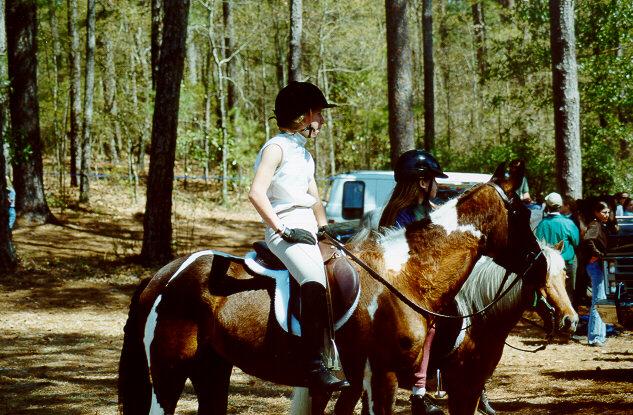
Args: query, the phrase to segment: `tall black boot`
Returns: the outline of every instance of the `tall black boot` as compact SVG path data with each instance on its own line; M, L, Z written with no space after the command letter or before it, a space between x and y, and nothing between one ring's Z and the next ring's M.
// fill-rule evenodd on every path
M495 415L496 411L492 408L486 394L485 389L483 389L481 394L479 403L478 408L479 411L487 415Z
M323 361L323 352L325 340L329 333L328 327L329 323L329 308L327 302L327 294L324 286L316 282L306 282L300 287L301 303L301 315L302 341L305 354L307 358L308 382L308 387L331 392L350 386L348 382L340 379L329 369L325 365Z

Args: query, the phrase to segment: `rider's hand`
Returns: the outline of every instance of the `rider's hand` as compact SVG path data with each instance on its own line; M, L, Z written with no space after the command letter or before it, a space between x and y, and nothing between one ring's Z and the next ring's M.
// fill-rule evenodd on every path
M309 231L299 228L285 228L280 235L286 242L291 243L302 243L312 245L316 245L316 240L314 236Z
M317 236L318 240L321 240L326 239L326 234L334 238L336 238L336 237L335 233L330 225L324 225L320 227L319 227L317 232Z

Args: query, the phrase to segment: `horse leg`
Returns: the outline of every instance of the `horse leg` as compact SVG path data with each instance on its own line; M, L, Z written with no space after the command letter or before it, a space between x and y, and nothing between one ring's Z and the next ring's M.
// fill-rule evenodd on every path
M353 414L355 407L361 396L363 391L362 382L351 382L350 387L343 389L340 394L337 400L335 405L334 414L339 415L349 415Z
M394 372L377 372L379 371L369 372L366 370L364 382L364 386L367 397L367 406L369 414L380 415L388 415L392 414L393 405L397 388L397 380ZM366 364L369 368L369 363Z
M191 380L197 396L198 402L198 415L225 415L227 411L230 377L232 370L232 364L209 349L201 355L194 363Z
M167 415L174 414L178 400L184 387L187 376L186 370L183 364L171 361L153 361L151 369L152 383L152 398L150 414L154 414Z
M327 405L331 397L332 393L323 391L315 390L310 390L311 400L311 415L320 415L324 414Z

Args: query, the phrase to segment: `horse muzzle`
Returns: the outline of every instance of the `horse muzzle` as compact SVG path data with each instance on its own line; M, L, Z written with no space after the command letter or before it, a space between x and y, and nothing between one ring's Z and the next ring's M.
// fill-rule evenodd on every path
M559 332L564 333L570 334L570 335L575 333L578 323L579 319L577 314L572 316L568 315L563 316L560 321L559 328Z

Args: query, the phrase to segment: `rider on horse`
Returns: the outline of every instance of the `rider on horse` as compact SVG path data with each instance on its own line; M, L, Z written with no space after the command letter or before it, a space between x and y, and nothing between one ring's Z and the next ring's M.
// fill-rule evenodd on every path
M300 285L301 309L302 345L307 359L308 383L310 388L332 391L348 386L348 381L339 379L324 363L322 354L325 339L332 334L330 311L327 299L326 276L320 251L316 243L316 234L319 229L327 226L325 211L320 199L315 179L315 166L313 158L305 147L307 139L316 138L324 121L321 110L335 106L328 102L319 88L308 82L293 81L279 91L275 101L275 116L280 132L264 144L257 157L255 164L255 175L249 193L250 200L266 224L265 239L267 246L284 264Z
M383 212L380 221L380 226L394 227L404 227L413 222L428 219L432 208L430 200L436 197L438 185L435 179L448 177L443 171L438 161L429 153L423 150L409 150L401 155L397 161L394 171L396 183L393 193ZM411 402L412 414L416 415L425 414L443 414L443 411L426 396L426 375L431 344L436 328L430 327L424 345L424 356L420 369L414 373L414 385L412 389Z

